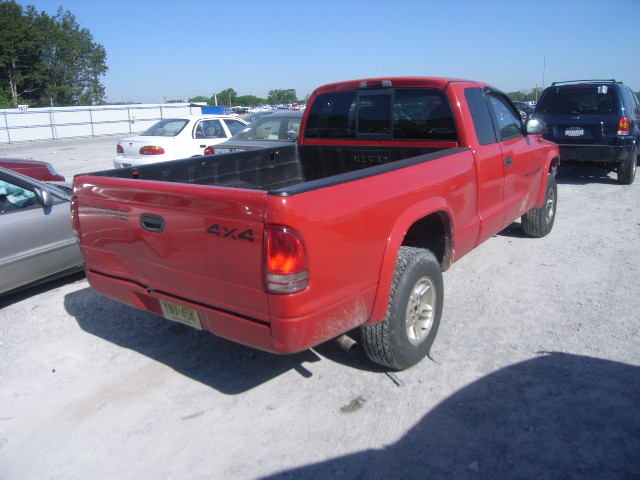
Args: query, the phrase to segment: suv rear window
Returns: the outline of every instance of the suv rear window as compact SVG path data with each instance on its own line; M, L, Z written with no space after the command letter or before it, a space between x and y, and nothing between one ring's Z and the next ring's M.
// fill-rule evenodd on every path
M322 139L356 139L457 141L458 137L452 110L446 97L440 90L421 88L366 90L327 93L319 96L309 110L305 133L305 138Z
M620 114L619 102L617 93L615 89L608 85L574 85L566 87L548 88L536 106L537 113L546 114L566 115L577 114Z

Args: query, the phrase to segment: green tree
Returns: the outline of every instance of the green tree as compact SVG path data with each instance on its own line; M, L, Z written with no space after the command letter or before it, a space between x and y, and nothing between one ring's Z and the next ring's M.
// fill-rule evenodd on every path
M222 105L230 107L234 105L233 99L237 98L237 94L233 88L227 88L210 98L210 105ZM217 98L217 104L216 101L216 96Z
M278 89L269 91L267 99L267 103L274 104L289 104L298 102L296 95L295 89L277 90Z
M235 101L235 105L246 106L255 106L262 103L266 103L266 100L253 95L244 95L236 97Z
M189 97L188 102L204 102L210 104L209 101L210 99L204 96L195 96L197 97L190 98Z
M52 17L43 12L38 14L32 5L24 9L13 0L0 2L0 87L9 88L13 104L17 105L19 99L29 104L88 105L104 103L104 88L99 79L107 71L106 60L106 52L103 46L95 43L89 30L80 28L74 15L70 12L59 8L56 15Z
M34 70L40 64L40 50L41 34L34 25L32 16L23 14L22 7L13 1L2 1L0 5L0 87L8 90L12 106L16 107L21 97L27 98L37 90L34 80Z

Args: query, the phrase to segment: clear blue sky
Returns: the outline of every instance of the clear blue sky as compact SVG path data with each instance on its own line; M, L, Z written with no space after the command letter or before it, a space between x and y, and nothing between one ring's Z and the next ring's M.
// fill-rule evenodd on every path
M355 78L401 76L443 76L485 81L504 91L527 90L555 81L612 77L640 91L640 0L540 0L536 1L476 0L175 0L17 0L22 6L31 5L53 16L60 5L74 14L80 26L91 31L94 41L106 47L108 72L102 79L108 102L128 101L154 103L169 99L184 99L200 95L208 97L230 87L240 95L266 96L271 89L294 89L300 99L322 84Z

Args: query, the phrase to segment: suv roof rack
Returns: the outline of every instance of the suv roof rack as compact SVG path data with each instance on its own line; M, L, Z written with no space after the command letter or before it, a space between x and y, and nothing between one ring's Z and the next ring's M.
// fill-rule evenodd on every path
M615 83L622 84L622 82L618 82L614 79L593 79L591 80L577 80L567 81L553 82L551 85L552 87L561 84L582 83L586 82L591 83Z

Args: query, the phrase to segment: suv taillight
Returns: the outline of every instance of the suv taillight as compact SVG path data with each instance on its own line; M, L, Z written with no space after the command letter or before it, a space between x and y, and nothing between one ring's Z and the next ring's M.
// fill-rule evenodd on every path
M205 148L204 153L205 157L207 155L213 155L215 154L215 150L214 147L210 146Z
M160 155L165 153L164 149L162 147L156 146L144 146L140 148L139 153L142 155Z
M620 118L619 123L617 135L622 136L629 135L630 133L630 121L628 117L625 116Z
M124 150L121 144L118 144L117 147L117 153L120 154L124 154Z
M270 226L266 228L265 255L266 285L268 293L289 294L298 292L308 287L308 268L306 250L299 236L289 228L280 226Z

